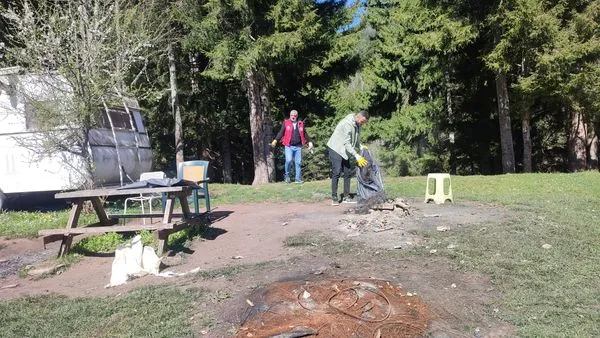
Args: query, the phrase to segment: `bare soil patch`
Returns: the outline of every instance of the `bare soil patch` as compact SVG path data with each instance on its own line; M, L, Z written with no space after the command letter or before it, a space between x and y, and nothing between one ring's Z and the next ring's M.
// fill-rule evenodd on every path
M19 278L16 274L16 266L49 259L58 252L57 243L42 251L41 240L12 240L0 239L0 299L10 299L21 296L59 293L71 296L92 296L117 295L143 285L167 283L182 287L200 287L227 294L226 300L215 304L197 304L198 311L214 314L215 325L209 328L196 328L201 336L224 337L239 334L237 330L248 318L248 297L257 290L276 282L287 281L317 281L328 278L348 280L386 280L414 295L418 295L431 311L428 335L436 337L479 336L499 337L513 335L513 328L497 319L495 303L501 298L486 276L461 272L446 258L435 256L400 256L387 254L427 243L420 235L421 231L452 231L457 228L501 221L507 214L506 210L478 204L464 203L438 205L425 204L420 201L408 201L412 211L410 216L385 213L360 215L347 212L353 205L331 206L324 202L315 204L293 203L270 203L239 205L220 205L214 212L214 223L203 239L195 239L187 250L175 253L166 259L167 271L184 272L200 267L202 273L175 278L144 277L115 288L103 288L109 281L113 257L86 257L59 275L37 280ZM315 237L315 245L285 246L284 241L291 236L302 236ZM329 252L328 248L347 247L347 251L340 250ZM206 272L217 271L208 278ZM2 290L2 286L16 285Z

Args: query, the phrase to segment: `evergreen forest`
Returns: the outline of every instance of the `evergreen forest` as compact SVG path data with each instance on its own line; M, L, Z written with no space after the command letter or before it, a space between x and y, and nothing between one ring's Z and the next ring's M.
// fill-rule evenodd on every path
M56 72L66 78L75 93L72 116L92 128L91 112L98 107L109 92L135 96L143 108L154 152L154 168L170 171L182 160L203 159L211 161L210 178L216 182L257 184L282 180L283 156L281 146L273 150L268 146L292 108L297 110L315 144L315 152L304 154L304 180L327 179L330 168L325 145L338 120L362 108L372 116L360 135L362 143L370 147L387 175L400 176L444 172L461 175L598 170L598 136L600 111L600 0L200 0L47 0L2 0L0 7L0 67L19 66L31 72ZM39 118L58 123L55 113Z

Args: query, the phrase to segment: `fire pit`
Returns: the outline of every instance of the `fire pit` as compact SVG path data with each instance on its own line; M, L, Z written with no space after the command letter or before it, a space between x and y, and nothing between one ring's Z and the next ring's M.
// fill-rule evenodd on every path
M428 307L418 296L407 293L400 287L388 281L373 279L325 279L316 281L291 281L281 282L259 290L248 297L246 310L237 337L308 337L312 336L327 337L418 337L426 334L430 317Z

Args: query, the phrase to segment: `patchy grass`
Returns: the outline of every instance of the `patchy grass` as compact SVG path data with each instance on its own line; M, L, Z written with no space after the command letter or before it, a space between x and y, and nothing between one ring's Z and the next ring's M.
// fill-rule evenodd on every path
M220 268L216 269L204 270L198 272L196 276L201 279L207 280L212 279L223 277L227 279L235 276L247 269L243 266L237 266L227 266Z
M359 256L366 252L375 251L367 247L363 244L352 240L345 240L333 239L318 231L307 231L296 235L287 237L284 241L284 246L291 247L303 247L308 246L317 248L325 255L330 257L349 256Z
M318 246L322 240L323 237L321 233L316 231L308 231L292 236L287 237L283 242L283 245L287 247L291 247Z
M287 263L280 261L270 261L268 262L262 262L250 264L231 265L215 269L206 270L202 270L197 273L195 277L203 280L207 280L219 278L224 278L228 280L232 280L236 276L248 271L253 271L262 269L267 268L271 268L275 266L283 266Z
M184 290L168 287L143 287L119 297L89 298L69 298L65 296L51 295L27 297L0 303L0 322L2 326L0 336L5 337L116 337L182 337L195 335L191 328L190 317L194 315L194 322L202 321L202 326L208 326L214 319L194 313L195 305L208 294L204 291L193 289Z

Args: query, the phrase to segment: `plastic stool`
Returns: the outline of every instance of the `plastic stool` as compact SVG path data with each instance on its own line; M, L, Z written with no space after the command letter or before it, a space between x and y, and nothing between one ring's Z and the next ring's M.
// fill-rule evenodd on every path
M425 199L425 203L433 201L437 204L442 204L446 201L453 202L452 190L450 174L442 173L431 173L427 175L427 179ZM429 188L431 180L434 180L433 186L434 190L434 194L430 194L430 190ZM448 182L448 191L446 194L444 191L444 182L447 178Z

